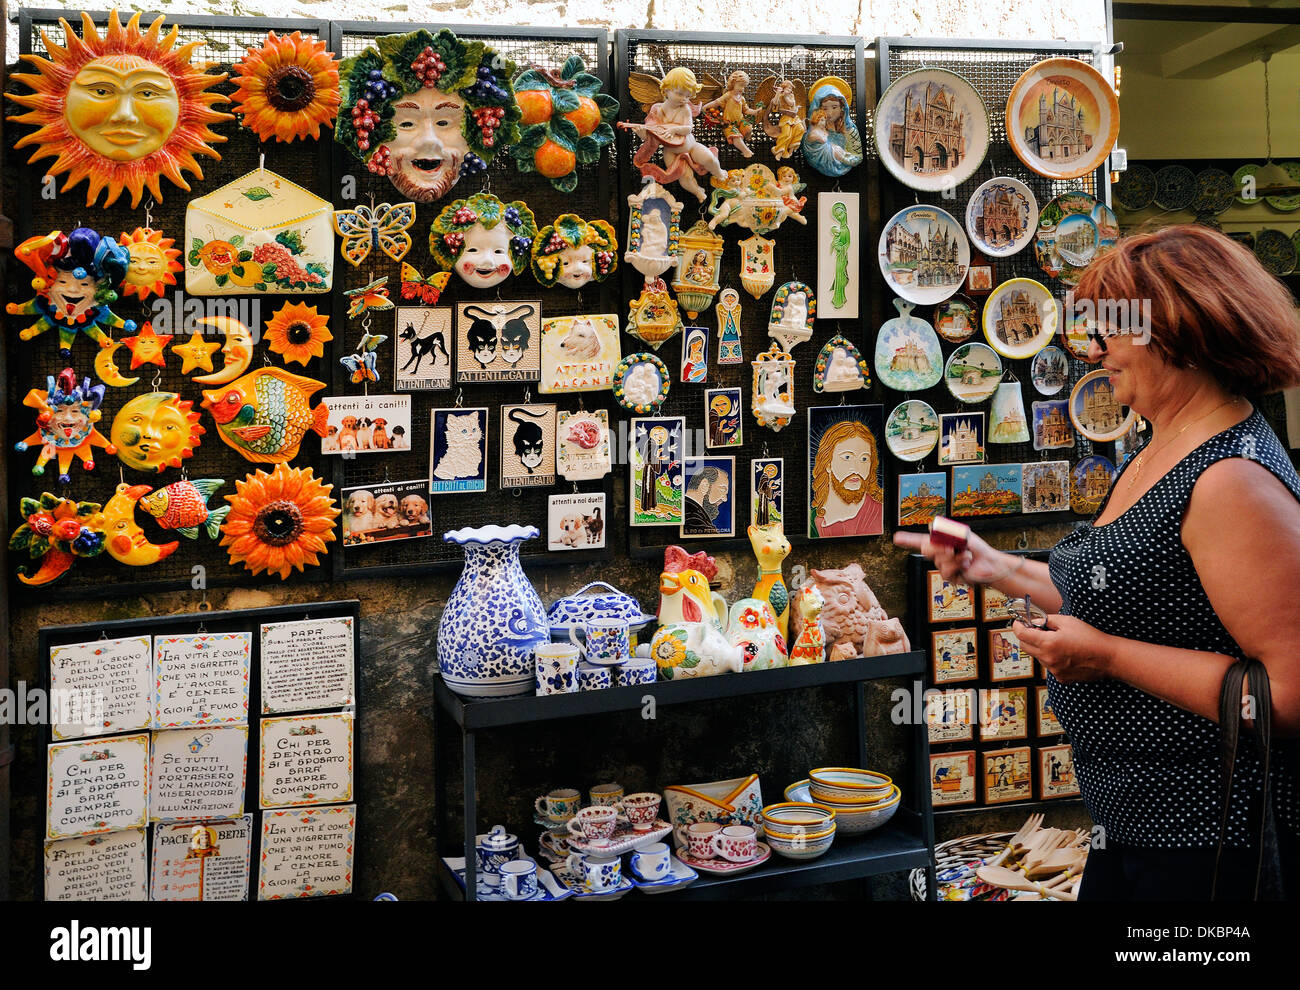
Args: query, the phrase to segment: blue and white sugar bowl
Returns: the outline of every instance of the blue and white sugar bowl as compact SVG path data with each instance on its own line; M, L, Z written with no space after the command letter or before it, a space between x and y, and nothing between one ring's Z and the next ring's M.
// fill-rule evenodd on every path
M520 843L517 836L506 832L505 825L495 825L487 834L479 836L477 844L477 866L481 880L490 885L498 885L500 881L500 868L503 864L519 857Z
M654 616L645 614L636 599L620 591L608 583L598 581L585 585L576 592L556 600L546 612L553 641L568 641L571 629L580 639L585 635L583 625L593 619L619 619L628 622L630 633L634 634L655 620Z

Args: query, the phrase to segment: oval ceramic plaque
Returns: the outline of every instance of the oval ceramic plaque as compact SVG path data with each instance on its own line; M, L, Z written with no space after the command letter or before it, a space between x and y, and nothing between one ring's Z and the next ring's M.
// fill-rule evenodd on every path
M1108 458L1098 455L1089 455L1078 462L1071 471L1070 484L1070 502L1073 512L1084 515L1090 515L1100 510L1109 492L1117 473L1115 466Z
M905 392L924 390L937 384L941 376L943 360L938 338L928 322L910 314L914 306L901 299L895 299L894 304L901 315L884 323L878 332L874 354L874 364L879 382L892 389Z
M966 229L974 246L990 257L1005 257L1018 253L1033 240L1039 212L1037 200L1028 186L1016 179L1002 176L988 180L975 191L968 203L966 211Z
M640 415L646 415L662 404L668 395L670 379L666 364L653 353L642 352L626 356L617 364L611 388L616 399L622 407Z
M1047 275L1058 278L1067 285L1074 286L1087 265L1113 247L1119 234L1118 220L1113 212L1089 193L1071 192L1056 197L1044 207L1038 218L1035 251L1039 265Z
M970 247L962 226L946 211L932 206L916 205L901 210L886 224L879 241L878 256L881 271L890 288L903 299L922 305L933 305L956 293L966 276L970 261Z
M924 401L912 399L899 404L890 414L885 427L886 444L897 459L908 462L917 462L926 457L937 445L939 437L939 421L934 409Z
M943 339L952 343L963 343L974 335L979 326L977 304L965 295L957 294L938 304L935 308L933 316L933 325L935 330Z
M1037 63L1025 71L1012 87L1006 107L1006 125L1008 140L1014 152L1033 171L1050 179L1070 179L1085 175L1103 165L1113 146L1119 129L1119 109L1117 96L1108 81L1091 65L1074 58L1051 58Z
M1065 353L1055 345L1048 345L1035 355L1031 368L1031 376L1034 387L1041 395L1054 395L1064 387L1068 379L1068 363Z
M1116 400L1108 372L1102 368L1087 374L1074 385L1069 402L1069 415L1077 431L1086 438L1095 442L1110 442L1127 432L1134 418L1134 413Z
M1003 372L1002 363L997 353L987 345L979 342L972 342L959 347L949 356L944 369L944 380L951 394L960 401L967 404L979 404L990 398L998 388Z
M1049 344L1057 330L1058 316L1056 301L1044 286L1032 279L1018 278L1006 281L996 288L985 304L982 321L985 336L990 345L1002 356L1015 359L1032 357Z
M964 78L947 70L925 68L909 72L892 82L878 104L875 119L876 146L887 169L906 186L923 191L938 191L952 188L970 178L982 162L988 150L990 129L987 111L975 88Z

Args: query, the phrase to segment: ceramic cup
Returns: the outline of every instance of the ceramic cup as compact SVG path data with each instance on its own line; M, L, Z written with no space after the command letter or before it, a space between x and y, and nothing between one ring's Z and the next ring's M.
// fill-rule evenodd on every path
M656 683L657 675L657 666L652 658L645 658L635 657L616 667L615 678L616 685L621 687L626 686Z
M502 893L508 900L529 900L538 893L538 881L537 864L530 860L513 860L502 865L499 870Z
M566 788L555 790L542 797L538 797L535 801L535 809L538 815L558 824L566 822L576 814L581 806L581 794L575 789Z
M610 688L614 682L610 669L606 667L583 664L578 667L578 680L579 690L586 691Z
M621 881L621 861L619 857L601 857L571 853L565 862L570 870L575 873L589 890L602 890L617 887Z
M608 783L592 787L589 791L589 797L592 805L616 805L624 798L624 788L619 783Z
M582 648L588 663L597 664L605 664L616 663L631 655L629 624L626 620L606 617L597 617L586 620L583 624L584 642ZM570 628L570 640L574 645L578 645L576 629Z
M618 809L611 805L593 805L579 811L566 825L570 834L587 842L593 842L607 840L611 837L615 830L618 818Z
M649 792L642 792L626 796L617 806L636 832L649 831L653 827L662 798L657 794Z
M720 831L722 826L715 822L696 822L677 830L679 841L686 846L691 856L696 859L705 860L714 858L716 854L714 849L713 838Z
M747 825L730 825L720 828L713 836L711 841L715 854L731 862L738 863L748 862L757 856L757 836L754 828Z
M672 868L670 851L667 845L663 843L653 843L633 852L630 862L632 867L643 880L658 880L668 875Z
M577 678L577 670L580 656L578 648L570 644L543 644L536 649L536 657L535 694L541 696L571 693L578 691Z

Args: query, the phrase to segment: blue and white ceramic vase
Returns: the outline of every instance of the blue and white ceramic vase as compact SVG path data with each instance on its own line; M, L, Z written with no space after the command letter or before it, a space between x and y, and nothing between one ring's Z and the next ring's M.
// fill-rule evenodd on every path
M463 546L466 564L441 616L436 647L439 669L447 685L458 694L473 697L493 697L532 693L534 688L536 648L549 640L549 628L542 601L524 574L519 559L519 544L540 534L535 526L465 528L444 533L444 540Z

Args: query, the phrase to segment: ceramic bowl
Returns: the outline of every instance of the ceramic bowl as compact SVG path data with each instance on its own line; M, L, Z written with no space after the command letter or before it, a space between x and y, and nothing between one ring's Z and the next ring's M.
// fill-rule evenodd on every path
M778 830L778 827L769 825L765 822L763 828L766 842L776 854L792 860L803 861L815 859L826 853L831 846L837 831L835 824L817 831L809 830L804 833Z
M872 804L837 804L830 802L818 802L835 811L837 833L847 836L863 834L884 825L896 812L900 804L901 794L897 786L893 786L888 796ZM807 781L800 781L786 789L785 796L795 802L808 799Z
M762 811L762 823L765 829L770 827L778 831L790 831L799 826L807 831L820 831L834 826L836 819L836 812L827 806L805 802L785 802L766 806Z
M828 767L809 771L809 785L813 800L860 804L873 802L888 795L893 783L891 778L884 774L856 768Z

